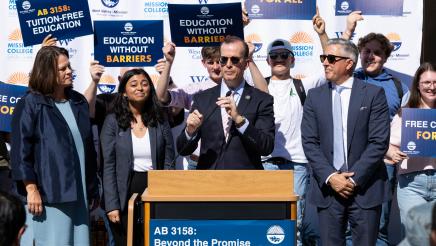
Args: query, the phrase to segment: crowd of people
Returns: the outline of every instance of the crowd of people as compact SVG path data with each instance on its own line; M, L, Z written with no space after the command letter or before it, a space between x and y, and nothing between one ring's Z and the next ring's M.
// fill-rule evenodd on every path
M402 108L436 109L436 63L423 63L417 70L410 87L389 73L384 66L394 47L383 34L370 33L359 39L357 46L349 40L362 16L358 10L347 17L347 26L342 38L329 39L325 30L326 24L318 12L313 18L313 27L324 49L320 59L325 71L314 71L310 77L292 78L291 73L295 60L292 44L285 39L276 39L267 46L267 62L271 69L271 76L264 78L252 58L255 46L237 37L227 36L220 47L202 47L202 64L209 74L208 81L183 87L175 87L170 75L177 49L171 41L163 47L163 57L156 67L161 74L155 85L143 68L130 68L120 71L118 92L111 95L96 95L96 89L105 68L96 61L90 63L91 83L83 95L72 88L73 78L67 50L56 46L55 40L49 37L36 56L29 80L29 91L18 103L13 116L9 151L1 151L1 160L10 161L11 174L19 200L9 195L0 193L0 245L43 245L90 245L89 226L89 211L99 206L105 210L113 245L125 245L127 240L127 202L132 193L142 193L147 186L147 171L175 169L176 152L190 159L188 169L223 170L294 170L294 191L299 197L297 219L297 245L388 245L388 227L392 197L396 194L406 235L403 245L423 245L418 243L414 218L416 206L432 204L424 213L429 219L436 196L436 160L432 158L410 158L400 151ZM434 216L424 227L425 244L436 245L436 224ZM136 230L135 245L141 244L143 230ZM183 132L173 132L170 128L183 122ZM97 148L93 137L97 131L98 141ZM96 124L99 130L92 132L92 124ZM315 214L314 219L306 219L309 213ZM247 79L246 68L250 71L251 79ZM190 112L183 120L184 109ZM1 139L0 151L6 140ZM359 57L361 67L357 69Z

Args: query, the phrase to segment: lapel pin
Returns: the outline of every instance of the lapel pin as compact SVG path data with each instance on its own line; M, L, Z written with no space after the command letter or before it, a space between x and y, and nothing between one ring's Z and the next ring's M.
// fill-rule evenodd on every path
M246 95L245 98L246 100L250 100L251 98L251 96L250 95Z

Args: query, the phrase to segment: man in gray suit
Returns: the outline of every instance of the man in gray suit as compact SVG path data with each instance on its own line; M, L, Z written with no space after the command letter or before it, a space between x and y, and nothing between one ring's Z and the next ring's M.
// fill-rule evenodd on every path
M302 129L303 148L308 159L312 172L308 196L308 200L317 206L320 223L320 233L323 244L330 245L345 245L345 230L349 221L351 228L353 241L353 245L375 245L380 220L381 204L389 198L387 174L383 159L389 143L389 119L388 108L385 94L382 88L364 82L352 77L358 56L357 47L349 41L342 39L333 39L328 42L325 54L319 56L325 69L325 76L329 83L309 91L305 104L301 129Z

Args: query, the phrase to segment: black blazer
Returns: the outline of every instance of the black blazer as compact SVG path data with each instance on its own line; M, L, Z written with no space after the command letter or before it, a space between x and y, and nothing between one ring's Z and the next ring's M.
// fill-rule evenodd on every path
M244 89L237 107L239 114L245 116L249 123L248 127L243 135L237 130L234 124L231 126L229 139L227 143L225 141L220 110L216 103L217 99L220 95L220 90L221 86L214 87L199 93L194 96L192 110L196 109L205 117L202 125L195 138L190 141L187 140L184 129L178 137L177 142L177 150L182 155L189 155L197 148L198 140L201 139L201 146L199 159L197 169L263 169L261 162L261 155L265 156L269 154L273 151L274 145L275 129L273 107L273 97L252 87L246 83Z
M348 111L347 128L348 171L356 173L352 178L356 183L355 200L361 208L370 208L378 205L390 198L387 180L387 174L383 158L389 144L390 122L386 98L383 88L366 83L358 79L354 79ZM330 82L322 86L310 90L304 106L303 119L301 125L303 147L312 171L310 186L308 190L308 200L320 207L326 207L330 206L335 193L325 182L328 176L336 171L333 165L333 128L332 105L332 84Z
M122 211L126 208L129 184L130 184L131 173L133 169L133 152L131 130L130 128L124 130L119 127L116 119L115 114L109 114L106 118L102 128L101 139L102 151L104 159L103 180L103 188L104 192L105 208L107 212L118 209ZM170 169L174 169L175 165L172 163L174 156L174 145L171 130L167 121L162 124L158 124L157 127L148 127L152 158L153 169L157 170Z

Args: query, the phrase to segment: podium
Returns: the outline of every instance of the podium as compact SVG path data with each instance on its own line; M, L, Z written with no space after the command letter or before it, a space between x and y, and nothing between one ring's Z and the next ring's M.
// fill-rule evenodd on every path
M193 245L197 246L226 245L265 245L256 243L246 236L251 234L259 234L259 239L252 240L269 240L272 244L285 245L295 244L296 236L297 202L298 198L293 191L293 174L292 170L278 171L256 170L204 170L182 171L155 170L148 173L148 187L141 196L144 212L144 245ZM286 243L280 244L285 239Z

